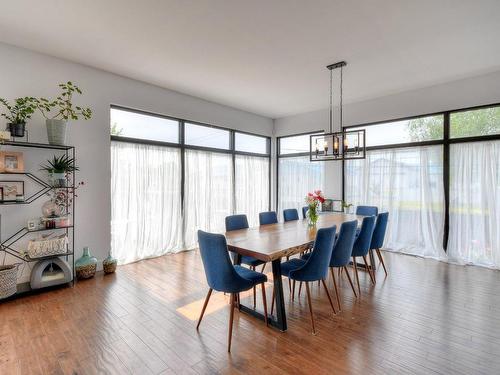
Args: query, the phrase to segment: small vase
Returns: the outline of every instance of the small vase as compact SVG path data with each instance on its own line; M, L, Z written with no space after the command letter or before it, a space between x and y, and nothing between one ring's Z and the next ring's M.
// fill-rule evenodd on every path
M42 205L42 213L43 217L48 218L59 217L63 215L64 211L63 212L63 207L58 205L54 202L51 200L49 200Z
M67 185L67 181L66 174L63 172L50 172L49 175L49 181L52 187L66 187Z
M54 145L66 145L66 138L67 122L66 120L52 119L47 119L46 122L48 140L49 144Z
M8 124L8 128L11 134L11 136L16 137L24 137L25 135L25 127L27 125L23 122L21 123L10 123Z
M107 258L103 261L103 267L104 273L108 274L113 273L116 271L117 263L117 259L113 258L110 253Z
M316 226L316 224L318 220L318 215L316 206L309 206L307 213L308 225L312 227Z
M91 255L88 247L84 247L82 257L78 259L75 263L75 267L76 275L78 279L86 279L91 278L95 275L97 266L97 259Z

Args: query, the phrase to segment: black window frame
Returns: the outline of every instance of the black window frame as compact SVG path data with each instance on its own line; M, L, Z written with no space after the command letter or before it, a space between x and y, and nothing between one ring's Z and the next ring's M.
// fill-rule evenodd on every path
M389 149L439 145L443 145L443 175L444 197L445 208L444 217L443 248L446 253L448 246L450 216L449 211L450 204L449 200L450 192L450 145L458 143L467 143L500 140L500 134L451 138L450 135L450 118L452 114L467 111L485 109L495 107L500 107L500 103L487 104L450 110L418 115L367 123L343 126L343 129L348 130L358 127L363 127L400 121L416 119L424 117L443 115L443 138L438 140L423 141L394 144L382 145L366 147L366 151ZM342 200L345 200L345 161L342 159Z

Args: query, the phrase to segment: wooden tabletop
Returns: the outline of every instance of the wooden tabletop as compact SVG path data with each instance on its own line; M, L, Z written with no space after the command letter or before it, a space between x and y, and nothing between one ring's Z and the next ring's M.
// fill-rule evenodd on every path
M364 216L352 215L340 213L321 214L315 227L309 227L306 219L281 223L265 225L253 228L231 231L225 233L229 250L247 256L251 256L257 259L267 262L300 252L307 248L310 243L314 241L316 235L317 229L337 225L337 233L342 223L347 221L358 220L358 225L360 224Z

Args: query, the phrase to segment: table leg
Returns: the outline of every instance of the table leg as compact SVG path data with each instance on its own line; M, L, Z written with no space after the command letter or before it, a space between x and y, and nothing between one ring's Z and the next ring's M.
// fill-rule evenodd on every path
M287 329L286 313L285 309L283 288L282 281L281 266L281 262L280 258L272 261L272 266L274 286L274 293L276 301L276 317L277 315L276 327L282 331L286 331Z

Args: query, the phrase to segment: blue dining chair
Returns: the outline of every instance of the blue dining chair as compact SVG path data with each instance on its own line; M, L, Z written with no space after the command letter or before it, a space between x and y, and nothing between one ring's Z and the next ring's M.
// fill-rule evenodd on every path
M376 216L378 213L378 208L375 206L367 206L361 205L356 207L356 215L367 216Z
M236 215L230 215L225 218L225 222L226 232L231 231L243 229L248 229L249 227L247 216L244 214L238 214ZM262 261L250 256L241 256L241 260L240 263L249 266L251 270L255 271L257 266L264 265L261 272L263 272L266 263ZM253 292L253 301L254 309L256 306L256 290L254 287Z
M354 294L357 297L356 291L347 267L348 263L349 264L356 236L356 232L358 223L357 220L342 223L337 239L335 243L329 265L336 295L337 302L339 307L339 311L342 311L339 292L334 272L334 268L339 268L339 278L342 274L342 270L345 272Z
M283 210L283 215L285 223L286 222L290 221L299 220L298 212L296 208L295 210L294 208L292 209L287 209Z
M325 290L334 314L337 313L325 282L328 272L329 263L332 255L333 245L335 240L336 226L327 228L322 228L317 231L312 253L307 260L296 258L291 259L288 261L281 263L281 269L282 275L286 276L293 281L294 286L296 281L305 283L309 308L311 317L312 329L312 334L316 333L313 313L311 301L309 283L316 281L321 281ZM274 306L274 291L273 296L271 314Z
M303 206L302 209L302 215L303 219L306 219L307 217L307 212L309 208L308 206Z
M275 211L270 211L266 212L263 212L259 213L259 224L262 225L274 224L278 223L278 220L277 215Z
M229 323L228 344L228 353L231 349L232 331L234 312L236 305L237 294L255 287L256 285L261 284L265 323L268 325L267 316L267 303L265 293L265 283L267 279L266 275L248 269L237 265L232 265L228 252L226 240L225 236L220 234L213 234L198 230L198 238L200 251L207 281L209 288L196 328L198 330L210 298L213 290L221 292L230 293L230 298L231 306Z
M380 250L383 246L387 227L389 212L385 212L377 215L377 218L370 246L370 252L375 251L383 267L386 277L388 273ZM373 256L370 258L373 259Z
M375 284L375 280L371 269L368 264L367 260L367 256L371 243L375 222L376 216L368 216L363 219L361 229L354 243L351 254L358 288L359 295L361 295L358 270L357 267L356 257L362 257L364 261L365 267L369 274L371 280L373 284Z

